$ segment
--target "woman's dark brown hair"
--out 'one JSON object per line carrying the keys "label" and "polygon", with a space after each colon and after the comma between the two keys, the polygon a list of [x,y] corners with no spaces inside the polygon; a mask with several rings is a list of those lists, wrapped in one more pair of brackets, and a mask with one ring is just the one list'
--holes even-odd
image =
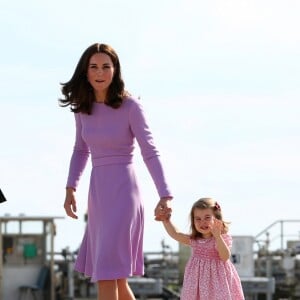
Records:
{"label": "woman's dark brown hair", "polygon": [[91,56],[97,53],[105,53],[111,58],[114,68],[114,73],[113,78],[108,90],[107,96],[105,100],[105,104],[114,108],[119,108],[121,105],[124,98],[130,94],[125,91],[125,85],[121,73],[121,68],[118,56],[113,48],[108,45],[96,43],[87,48],[82,55],[78,63],[71,79],[65,83],[61,83],[62,87],[61,91],[64,97],[59,100],[60,106],[65,107],[70,105],[71,111],[77,113],[79,112],[88,114],[92,114],[92,106],[95,101],[95,97],[92,86],[90,84],[87,79],[87,72],[89,63]]}
{"label": "woman's dark brown hair", "polygon": [[222,233],[227,233],[228,231],[228,225],[229,223],[224,221],[223,219],[222,212],[220,206],[216,201],[211,198],[201,198],[193,204],[190,214],[191,233],[191,237],[192,239],[203,238],[202,233],[198,232],[196,229],[194,222],[194,213],[195,209],[202,209],[200,210],[207,209],[211,209],[213,213],[215,218],[223,222],[223,229]]}

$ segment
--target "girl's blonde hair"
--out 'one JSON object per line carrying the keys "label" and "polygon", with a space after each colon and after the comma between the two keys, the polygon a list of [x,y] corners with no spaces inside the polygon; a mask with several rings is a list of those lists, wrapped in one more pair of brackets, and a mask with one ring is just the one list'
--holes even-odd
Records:
{"label": "girl's blonde hair", "polygon": [[191,236],[192,239],[203,238],[202,233],[198,232],[194,224],[194,213],[195,209],[211,209],[215,218],[223,222],[223,229],[222,233],[227,233],[229,228],[228,227],[229,222],[225,222],[223,219],[221,208],[217,201],[211,198],[200,198],[200,199],[196,201],[193,205],[191,209],[190,216]]}

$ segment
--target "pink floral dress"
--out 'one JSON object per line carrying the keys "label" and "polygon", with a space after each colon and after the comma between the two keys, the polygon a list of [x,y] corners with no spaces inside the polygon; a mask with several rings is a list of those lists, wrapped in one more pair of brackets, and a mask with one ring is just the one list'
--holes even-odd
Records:
{"label": "pink floral dress", "polygon": [[[224,261],[221,260],[217,251],[214,237],[206,239],[201,238],[196,240],[191,239],[190,244],[192,249],[192,253],[186,265],[183,285],[181,293],[181,300],[244,300],[243,292],[239,276],[234,266],[230,260]],[[231,248],[232,244],[232,237],[227,234],[223,234],[222,236],[227,245]]]}

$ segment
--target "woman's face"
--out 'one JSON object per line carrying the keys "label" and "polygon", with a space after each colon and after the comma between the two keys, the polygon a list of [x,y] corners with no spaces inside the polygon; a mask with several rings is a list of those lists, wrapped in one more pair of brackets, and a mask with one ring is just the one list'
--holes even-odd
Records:
{"label": "woman's face", "polygon": [[87,73],[87,78],[89,82],[93,88],[97,102],[104,102],[105,100],[108,89],[112,81],[114,73],[114,67],[110,56],[104,53],[97,53],[92,55],[89,62]]}
{"label": "woman's face", "polygon": [[213,210],[209,208],[207,209],[201,209],[195,208],[194,211],[194,220],[193,220],[196,230],[202,234],[204,238],[211,237],[212,235],[211,231],[211,227],[214,221],[214,216],[212,211]]}

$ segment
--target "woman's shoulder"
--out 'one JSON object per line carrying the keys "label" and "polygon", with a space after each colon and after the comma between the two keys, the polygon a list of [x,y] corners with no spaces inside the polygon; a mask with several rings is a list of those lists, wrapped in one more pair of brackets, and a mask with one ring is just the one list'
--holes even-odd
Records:
{"label": "woman's shoulder", "polygon": [[132,96],[126,96],[123,100],[123,105],[130,107],[135,106],[140,106],[141,104],[138,98],[136,98]]}
{"label": "woman's shoulder", "polygon": [[124,109],[131,113],[143,113],[144,109],[142,104],[141,103],[139,99],[131,96],[126,96],[128,97],[124,98],[123,103],[122,105]]}

